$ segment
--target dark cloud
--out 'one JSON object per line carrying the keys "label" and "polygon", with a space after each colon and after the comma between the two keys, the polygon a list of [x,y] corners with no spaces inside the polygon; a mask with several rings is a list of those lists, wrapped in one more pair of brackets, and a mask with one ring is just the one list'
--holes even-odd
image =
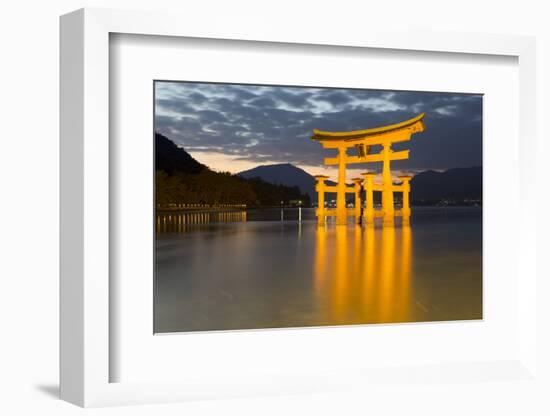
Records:
{"label": "dark cloud", "polygon": [[327,94],[320,93],[322,94],[318,94],[314,97],[316,101],[317,100],[327,102],[333,105],[339,105],[348,103],[353,100],[353,95],[342,91],[334,91]]}
{"label": "dark cloud", "polygon": [[270,96],[275,98],[278,101],[283,104],[300,109],[308,108],[310,104],[308,101],[312,94],[306,90],[301,90],[297,88],[292,89],[288,88],[275,88],[270,92]]}
{"label": "dark cloud", "polygon": [[236,155],[240,158],[260,163],[267,160],[312,165],[320,165],[327,152],[309,138],[313,129],[340,131],[363,129],[400,122],[425,111],[426,132],[413,136],[412,140],[395,147],[411,149],[410,160],[399,162],[399,169],[445,169],[453,167],[482,165],[482,96],[469,94],[344,89],[255,86],[241,85],[157,82],[156,87],[156,124],[155,128],[189,150],[213,151]]}
{"label": "dark cloud", "polygon": [[204,95],[198,92],[194,92],[188,96],[188,98],[192,103],[196,103],[199,104],[203,103],[208,99]]}
{"label": "dark cloud", "polygon": [[273,108],[277,105],[275,101],[270,97],[258,97],[254,99],[249,101],[248,101],[247,105],[256,107],[265,108]]}
{"label": "dark cloud", "polygon": [[180,114],[192,113],[196,110],[191,106],[189,105],[190,101],[186,100],[176,99],[158,99],[157,97],[156,104],[156,108],[157,114],[161,110],[168,110],[168,111]]}
{"label": "dark cloud", "polygon": [[240,88],[236,87],[232,89],[235,96],[235,98],[242,100],[250,100],[256,97],[256,94],[244,88]]}
{"label": "dark cloud", "polygon": [[201,110],[196,112],[200,120],[206,123],[213,122],[224,122],[229,121],[227,117],[223,112],[211,110]]}

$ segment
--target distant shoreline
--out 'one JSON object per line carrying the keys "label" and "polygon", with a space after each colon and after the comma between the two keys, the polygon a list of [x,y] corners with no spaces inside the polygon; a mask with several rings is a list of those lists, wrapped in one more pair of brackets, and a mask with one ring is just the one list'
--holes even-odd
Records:
{"label": "distant shoreline", "polygon": [[[207,212],[229,211],[240,210],[250,210],[273,209],[278,209],[282,208],[287,209],[296,209],[300,206],[293,205],[289,205],[257,206],[240,206],[237,205],[233,206],[229,206],[221,207],[223,206],[200,207],[156,207],[154,211],[161,212]],[[316,207],[306,206],[302,206],[302,208],[307,209],[313,209]]]}
{"label": "distant shoreline", "polygon": [[[176,207],[156,208],[155,212],[161,213],[180,212],[212,212],[235,211],[273,209],[298,209],[298,206],[284,205],[286,206],[254,206],[250,207],[242,206],[220,207]],[[482,205],[448,205],[444,206],[440,205],[433,205],[427,204],[425,205],[413,205],[412,208],[435,208],[442,209],[465,208],[473,208],[482,209]],[[305,209],[315,209],[317,208],[308,206],[301,208]]]}

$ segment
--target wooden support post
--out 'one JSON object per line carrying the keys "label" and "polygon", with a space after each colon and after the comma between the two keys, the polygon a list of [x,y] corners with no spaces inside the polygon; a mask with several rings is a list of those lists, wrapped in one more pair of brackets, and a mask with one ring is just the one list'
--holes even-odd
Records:
{"label": "wooden support post", "polygon": [[320,175],[316,175],[315,178],[317,180],[316,189],[318,196],[317,220],[318,226],[324,226],[326,221],[325,210],[325,189],[326,187],[325,180],[328,179],[328,176]]}
{"label": "wooden support post", "polygon": [[362,182],[361,178],[355,178],[353,179],[355,190],[355,201],[354,205],[355,209],[355,218],[357,223],[360,224],[361,222],[362,200],[361,201]]}
{"label": "wooden support post", "polygon": [[362,174],[364,177],[365,201],[365,209],[363,214],[366,225],[374,225],[374,200],[373,202],[374,180],[375,174],[368,172]]}

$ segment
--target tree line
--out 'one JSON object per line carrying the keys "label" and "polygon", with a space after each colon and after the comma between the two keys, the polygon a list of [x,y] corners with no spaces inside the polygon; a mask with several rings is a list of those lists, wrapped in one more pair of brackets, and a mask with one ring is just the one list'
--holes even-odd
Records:
{"label": "tree line", "polygon": [[298,187],[294,187],[269,183],[259,178],[246,179],[227,172],[216,172],[196,161],[183,149],[177,146],[165,136],[157,133],[155,137],[156,141],[155,152],[156,166],[155,189],[157,206],[168,206],[172,204],[199,204],[210,205],[235,204],[245,204],[249,206],[276,206],[282,203],[287,205],[293,201],[302,201],[302,205],[310,206],[310,199],[308,194],[302,193]]}

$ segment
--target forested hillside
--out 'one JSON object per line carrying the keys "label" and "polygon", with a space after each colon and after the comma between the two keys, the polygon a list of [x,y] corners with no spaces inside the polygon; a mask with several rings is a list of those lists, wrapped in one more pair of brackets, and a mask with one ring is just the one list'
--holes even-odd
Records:
{"label": "forested hillside", "polygon": [[279,205],[282,201],[285,205],[296,200],[301,200],[304,206],[310,205],[309,195],[301,193],[299,187],[272,184],[257,178],[246,179],[226,172],[216,172],[195,160],[191,155],[163,135],[155,133],[156,191],[156,206],[164,207],[174,204],[199,204],[203,205],[244,204],[248,206],[270,206]]}

